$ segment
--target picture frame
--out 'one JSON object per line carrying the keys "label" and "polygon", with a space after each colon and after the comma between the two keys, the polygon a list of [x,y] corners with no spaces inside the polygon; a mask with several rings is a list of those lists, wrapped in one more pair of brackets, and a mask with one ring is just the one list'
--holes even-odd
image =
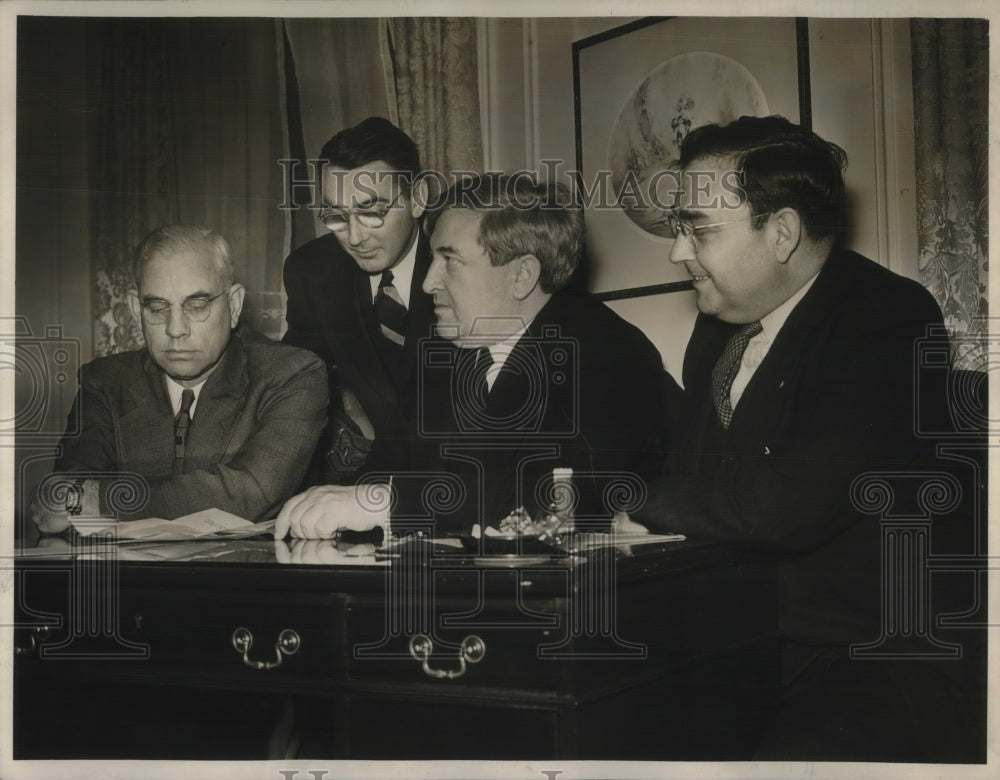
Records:
{"label": "picture frame", "polygon": [[[621,192],[621,158],[631,154],[633,161],[650,162],[635,146],[624,151],[617,146],[642,122],[651,120],[654,131],[668,128],[673,95],[688,95],[687,103],[673,117],[678,137],[704,122],[730,121],[743,113],[780,114],[809,128],[811,121],[808,39],[808,21],[804,18],[646,17],[572,43],[577,170],[586,186],[592,187],[610,169],[612,202]],[[616,301],[691,289],[683,266],[673,267],[666,260],[673,238],[651,233],[624,210],[604,201],[585,209],[589,287],[606,301]],[[641,106],[642,118],[634,116],[636,105]]]}
{"label": "picture frame", "polygon": [[[688,122],[687,131],[706,121],[732,121],[749,103],[741,93],[757,90],[764,97],[757,114],[780,114],[807,127],[811,126],[808,19],[802,18],[645,17],[573,43],[573,76],[576,137],[576,169],[592,187],[603,171],[611,169],[612,199],[622,191],[609,146],[617,129],[619,141],[631,101],[645,80],[648,88],[640,98],[645,120],[664,120],[672,106],[663,105],[668,94],[693,96],[694,110],[678,110],[678,118]],[[660,292],[659,283],[672,281],[661,276],[678,276],[663,266],[646,262],[651,252],[658,255],[673,240],[648,233],[629,219],[620,208],[608,208],[604,201],[586,211],[591,271],[591,288],[611,300]],[[630,259],[604,262],[610,252],[619,249]],[[679,76],[683,82],[669,93],[662,86]],[[646,282],[625,291],[621,282],[626,279]],[[712,100],[725,102],[727,106],[707,105]],[[652,129],[665,128],[666,121]]]}

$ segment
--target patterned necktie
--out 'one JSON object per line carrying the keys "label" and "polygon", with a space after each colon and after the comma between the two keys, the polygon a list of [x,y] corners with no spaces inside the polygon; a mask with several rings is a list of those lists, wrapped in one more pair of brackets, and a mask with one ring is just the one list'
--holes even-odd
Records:
{"label": "patterned necktie", "polygon": [[715,409],[724,428],[728,429],[733,415],[733,410],[730,397],[732,384],[738,372],[744,352],[749,342],[763,330],[759,320],[745,325],[731,337],[722,355],[714,367],[712,375],[712,387]]}
{"label": "patterned necktie", "polygon": [[175,474],[181,473],[185,452],[186,439],[191,422],[190,409],[194,400],[194,393],[192,389],[183,389],[180,409],[174,420],[174,432],[175,454],[173,470]]}
{"label": "patterned necktie", "polygon": [[374,300],[377,315],[383,336],[394,344],[402,346],[405,341],[407,310],[397,290],[393,284],[393,274],[389,269],[382,273],[377,293]]}

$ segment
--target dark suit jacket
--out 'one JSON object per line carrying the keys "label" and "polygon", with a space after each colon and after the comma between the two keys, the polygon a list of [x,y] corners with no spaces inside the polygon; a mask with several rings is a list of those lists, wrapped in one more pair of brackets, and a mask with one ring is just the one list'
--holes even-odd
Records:
{"label": "dark suit jacket", "polygon": [[162,373],[144,349],[97,359],[81,368],[79,392],[71,410],[68,430],[81,433],[63,437],[57,471],[104,472],[101,494],[102,510],[109,511],[107,488],[116,472],[132,472],[143,477],[149,490],[148,502],[129,511],[118,511],[119,518],[158,517],[171,519],[214,506],[252,521],[268,518],[298,488],[325,419],[327,396],[324,366],[313,354],[269,340],[243,326],[234,333],[220,362],[201,390],[188,435],[182,474],[173,475],[174,447],[174,415]]}
{"label": "dark suit jacket", "polygon": [[[878,639],[880,610],[880,519],[858,511],[851,501],[851,483],[863,473],[903,471],[929,457],[928,446],[914,435],[915,349],[930,325],[941,325],[941,312],[930,294],[919,284],[899,276],[852,252],[837,252],[828,259],[809,291],[792,311],[739,401],[728,432],[721,428],[712,405],[711,371],[736,327],[705,316],[699,316],[685,355],[684,382],[691,428],[682,446],[681,471],[657,483],[638,519],[659,530],[674,530],[693,537],[732,541],[779,554],[779,617],[783,635],[803,643],[841,646]],[[932,372],[921,372],[921,396],[929,407],[944,408],[943,392]]]}
{"label": "dark suit jacket", "polygon": [[[405,407],[410,401],[415,374],[418,339],[429,335],[435,321],[432,298],[420,289],[432,259],[427,238],[420,233],[409,300],[408,329],[401,362],[397,358],[388,365],[381,353],[386,340],[379,334],[371,293],[369,277],[342,248],[334,234],[326,235],[309,242],[289,255],[284,266],[284,282],[287,295],[287,330],[283,342],[314,351],[331,370],[331,419],[341,412],[340,386],[349,388],[357,397],[374,428],[376,441],[369,463],[396,463],[403,457],[402,440],[406,437]],[[319,448],[325,452],[329,444],[322,440]]]}
{"label": "dark suit jacket", "polygon": [[481,410],[473,407],[462,389],[469,381],[462,359],[472,354],[438,338],[423,343],[422,378],[418,392],[411,466],[426,472],[436,470],[461,477],[467,494],[453,511],[435,511],[438,532],[467,529],[482,518],[492,525],[521,504],[530,512],[546,503],[543,492],[554,467],[573,467],[575,487],[581,492],[577,518],[609,519],[603,493],[613,475],[632,474],[635,492],[643,492],[642,479],[656,475],[662,468],[668,407],[679,400],[680,390],[663,368],[659,353],[643,334],[589,294],[556,293],[537,315],[504,364]]}

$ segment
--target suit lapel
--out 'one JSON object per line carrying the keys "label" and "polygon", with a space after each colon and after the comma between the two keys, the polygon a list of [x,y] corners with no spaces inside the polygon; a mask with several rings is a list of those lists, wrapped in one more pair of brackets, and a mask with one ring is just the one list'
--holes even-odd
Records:
{"label": "suit lapel", "polygon": [[828,260],[810,289],[789,315],[743,393],[734,415],[731,430],[748,433],[755,438],[774,428],[775,416],[785,408],[784,397],[796,387],[804,367],[801,356],[808,353],[811,345],[816,346],[824,319],[831,306],[836,306],[837,288],[837,268]]}
{"label": "suit lapel", "polygon": [[170,473],[173,461],[173,411],[166,389],[163,373],[145,350],[140,363],[142,372],[135,382],[126,387],[122,400],[122,412],[118,432],[119,444],[121,452],[119,466],[125,470],[130,470],[153,476]]}
{"label": "suit lapel", "polygon": [[199,395],[186,444],[185,470],[189,470],[190,464],[214,464],[223,459],[240,413],[249,383],[246,368],[246,357],[240,333],[234,333],[218,367],[209,377]]}
{"label": "suit lapel", "polygon": [[422,286],[432,259],[428,240],[421,230],[418,240],[418,246],[410,290],[406,340],[403,351],[403,379],[409,385],[416,365],[419,341],[433,335],[432,329],[436,320],[433,309],[433,297],[423,291]]}
{"label": "suit lapel", "polygon": [[360,269],[352,259],[348,258],[349,265],[346,277],[331,280],[325,300],[332,302],[341,301],[341,305],[328,305],[330,327],[328,331],[328,338],[341,346],[341,351],[350,357],[345,363],[353,368],[351,375],[341,378],[347,384],[367,383],[373,392],[395,404],[397,397],[396,389],[379,357],[379,346],[374,342],[373,333],[377,326],[371,292],[369,276]]}

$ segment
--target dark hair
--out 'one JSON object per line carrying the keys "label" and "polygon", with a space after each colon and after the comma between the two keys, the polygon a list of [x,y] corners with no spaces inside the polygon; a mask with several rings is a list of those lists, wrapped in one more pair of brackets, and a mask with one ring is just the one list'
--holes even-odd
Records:
{"label": "dark hair", "polygon": [[686,170],[696,160],[708,157],[729,158],[741,175],[741,195],[753,213],[770,213],[785,207],[793,208],[798,212],[807,233],[816,239],[837,238],[847,229],[848,207],[843,174],[847,164],[847,155],[841,147],[780,116],[758,117],[744,116],[726,125],[708,124],[692,130],[681,145],[680,166]]}
{"label": "dark hair", "polygon": [[213,264],[225,287],[232,286],[234,279],[234,271],[230,247],[222,236],[208,228],[199,225],[186,223],[176,223],[159,227],[147,235],[136,248],[133,255],[133,270],[136,287],[141,290],[142,274],[147,264],[158,257],[190,252],[200,254],[206,258]]}
{"label": "dark hair", "polygon": [[584,233],[583,215],[579,206],[573,203],[567,188],[560,184],[537,183],[526,171],[513,176],[494,174],[484,176],[476,175],[458,180],[435,203],[435,208],[425,217],[424,230],[428,235],[432,233],[441,214],[450,209],[467,209],[484,212],[479,226],[477,241],[489,257],[493,266],[504,265],[526,254],[534,255],[540,262],[539,286],[545,293],[551,293],[565,286],[580,260]]}
{"label": "dark hair", "polygon": [[351,170],[376,161],[384,161],[392,170],[408,174],[402,177],[402,185],[407,193],[413,181],[421,171],[418,148],[408,135],[383,117],[374,116],[366,119],[355,126],[342,130],[334,135],[323,147],[320,153],[320,160],[344,169]]}

